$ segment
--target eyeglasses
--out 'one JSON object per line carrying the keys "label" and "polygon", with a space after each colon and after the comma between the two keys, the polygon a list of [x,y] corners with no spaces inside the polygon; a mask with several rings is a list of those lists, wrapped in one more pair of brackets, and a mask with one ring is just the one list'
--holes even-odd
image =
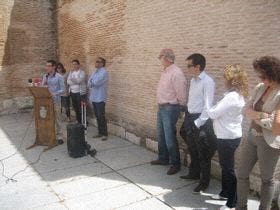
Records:
{"label": "eyeglasses", "polygon": [[187,65],[187,67],[188,69],[192,67],[194,67],[193,63],[192,65]]}

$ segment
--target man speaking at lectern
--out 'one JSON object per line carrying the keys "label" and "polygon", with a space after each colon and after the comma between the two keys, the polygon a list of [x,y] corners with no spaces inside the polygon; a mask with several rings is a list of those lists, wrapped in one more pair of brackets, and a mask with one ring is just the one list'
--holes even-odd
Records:
{"label": "man speaking at lectern", "polygon": [[42,85],[43,86],[47,86],[49,90],[53,97],[54,106],[56,135],[56,139],[58,144],[63,144],[62,124],[61,109],[61,95],[64,91],[65,87],[64,84],[64,80],[62,76],[58,73],[55,71],[56,67],[56,61],[52,60],[48,60],[46,63],[46,73],[43,78]]}

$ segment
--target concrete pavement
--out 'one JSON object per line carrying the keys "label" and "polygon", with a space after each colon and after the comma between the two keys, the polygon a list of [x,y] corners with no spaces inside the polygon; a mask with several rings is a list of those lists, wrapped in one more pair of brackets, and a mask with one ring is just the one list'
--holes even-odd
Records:
{"label": "concrete pavement", "polygon": [[[43,152],[44,147],[39,146],[29,150],[24,149],[33,143],[35,138],[35,130],[31,113],[4,116],[0,116],[0,157],[2,164],[0,168],[1,175],[0,180],[0,209],[103,209],[154,209],[158,210],[173,209],[206,209],[217,210],[225,201],[215,201],[210,199],[209,195],[219,192],[220,184],[218,180],[213,179],[207,192],[203,195],[193,195],[192,190],[198,183],[182,180],[178,177],[188,172],[184,166],[181,172],[172,176],[165,175],[169,166],[152,166],[148,163],[157,157],[156,154],[122,139],[112,136],[105,142],[91,138],[96,131],[94,127],[89,127],[86,140],[98,150],[95,158],[88,156],[75,159],[68,157],[66,143],[56,147],[49,151]],[[259,202],[255,199],[249,199],[249,210],[257,209]],[[11,180],[6,179],[13,176]]]}

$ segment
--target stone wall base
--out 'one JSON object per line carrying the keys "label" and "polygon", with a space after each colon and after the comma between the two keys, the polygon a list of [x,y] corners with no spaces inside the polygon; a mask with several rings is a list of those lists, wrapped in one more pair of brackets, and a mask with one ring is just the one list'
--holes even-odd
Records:
{"label": "stone wall base", "polygon": [[0,102],[0,115],[11,114],[28,111],[33,108],[33,97],[31,96],[27,96],[25,97],[18,97],[11,99],[7,99]]}

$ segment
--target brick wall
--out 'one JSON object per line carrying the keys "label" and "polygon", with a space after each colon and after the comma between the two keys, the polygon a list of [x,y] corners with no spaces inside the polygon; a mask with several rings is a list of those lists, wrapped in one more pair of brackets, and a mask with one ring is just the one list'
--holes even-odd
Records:
{"label": "brick wall", "polygon": [[55,0],[5,0],[0,1],[0,84],[0,110],[1,112],[6,109],[10,109],[12,105],[23,106],[29,103],[30,105],[30,99],[25,97],[30,95],[26,87],[28,78],[39,76],[41,76],[46,60],[52,58],[56,58],[56,28],[54,12],[56,4],[55,5]]}
{"label": "brick wall", "polygon": [[[176,64],[183,69],[188,81],[191,76],[186,69],[185,58],[192,53],[199,52],[205,55],[207,59],[207,69],[217,83],[216,95],[217,99],[224,91],[222,69],[227,64],[240,64],[248,71],[251,91],[258,81],[252,69],[252,62],[254,58],[265,55],[274,55],[280,57],[280,1],[276,0],[264,1],[260,0],[250,1],[244,1],[240,0],[232,1],[215,0],[211,1],[187,1],[183,0],[171,1],[160,0],[144,1],[122,0],[111,1],[101,0],[92,1],[88,0],[74,0],[70,1],[60,0],[58,4],[58,32],[59,58],[69,68],[70,61],[75,58],[81,59],[84,70],[90,73],[94,66],[94,61],[97,56],[104,56],[108,61],[108,68],[110,76],[109,99],[107,106],[111,132],[123,137],[128,137],[136,143],[145,145],[152,149],[156,150],[155,136],[156,132],[156,118],[157,106],[155,97],[157,84],[160,76],[161,67],[157,57],[160,50],[166,47],[174,49],[176,56]],[[219,168],[216,162],[213,168]]]}
{"label": "brick wall", "polygon": [[163,1],[156,0],[147,2],[143,1],[121,0],[111,1],[99,0],[95,1],[85,0],[78,0],[66,1],[60,0],[58,7],[59,59],[69,67],[71,59],[77,58],[81,60],[83,67],[87,72],[91,72],[94,66],[94,61],[97,56],[104,56],[108,61],[108,68],[110,75],[109,99],[107,108],[111,119],[119,123],[138,135],[144,136],[155,137],[156,106],[155,92],[159,78],[161,67],[157,57],[161,48],[168,47],[174,49],[177,56],[177,63],[184,71],[188,80],[190,76],[186,69],[185,57],[194,52],[199,52],[205,55],[207,59],[207,68],[217,83],[217,96],[223,92],[222,68],[227,64],[240,63],[249,73],[251,89],[258,81],[252,70],[251,64],[253,59],[262,55],[273,55],[280,56],[280,1],[186,1],[182,0],[172,1]]}

